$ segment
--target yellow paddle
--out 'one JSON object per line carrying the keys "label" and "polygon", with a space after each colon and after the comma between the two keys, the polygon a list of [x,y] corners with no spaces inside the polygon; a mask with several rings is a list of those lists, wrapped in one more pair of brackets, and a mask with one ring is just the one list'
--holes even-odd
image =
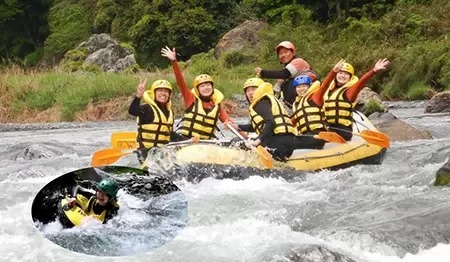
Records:
{"label": "yellow paddle", "polygon": [[390,143],[389,139],[387,135],[383,133],[374,131],[372,130],[364,130],[359,133],[357,133],[353,132],[353,135],[356,135],[361,137],[365,140],[370,144],[374,144],[385,148],[389,148],[390,147]]}
{"label": "yellow paddle", "polygon": [[[256,147],[256,151],[262,163],[269,169],[273,167],[272,155],[263,147],[259,145],[259,146]],[[234,134],[239,138],[244,141],[246,140],[240,133],[229,124],[227,124],[227,126],[230,130]]]}
{"label": "yellow paddle", "polygon": [[315,138],[324,140],[328,142],[341,143],[346,143],[346,141],[343,137],[338,134],[334,132],[322,131],[323,132],[319,132],[319,134],[312,136]]}
{"label": "yellow paddle", "polygon": [[383,133],[371,130],[364,130],[359,133],[349,131],[349,130],[342,129],[333,127],[329,127],[332,129],[344,132],[348,132],[354,134],[352,135],[358,136],[364,139],[367,143],[376,145],[381,147],[388,148],[390,147],[390,142],[388,136]]}
{"label": "yellow paddle", "polygon": [[109,149],[104,149],[94,152],[91,162],[91,166],[95,167],[98,166],[102,166],[109,165],[115,162],[121,158],[123,156],[133,153],[133,151],[122,151],[121,149],[113,148],[107,148]]}

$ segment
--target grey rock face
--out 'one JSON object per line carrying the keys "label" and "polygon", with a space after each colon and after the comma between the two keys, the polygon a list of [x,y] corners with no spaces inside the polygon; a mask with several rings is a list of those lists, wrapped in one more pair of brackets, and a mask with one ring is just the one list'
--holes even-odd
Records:
{"label": "grey rock face", "polygon": [[450,91],[445,91],[437,94],[430,99],[425,109],[425,113],[433,113],[450,112]]}
{"label": "grey rock face", "polygon": [[231,30],[224,35],[218,43],[215,48],[214,52],[214,56],[216,59],[219,58],[222,53],[229,51],[240,51],[246,46],[252,47],[258,44],[259,40],[258,32],[267,25],[265,22],[259,21],[246,20],[241,24]]}
{"label": "grey rock face", "polygon": [[93,34],[87,41],[83,42],[78,45],[77,49],[83,50],[83,52],[87,52],[87,56],[84,60],[82,68],[83,68],[87,65],[94,65],[106,72],[121,72],[129,68],[134,68],[138,66],[135,57],[130,48],[126,48],[121,46],[117,41],[113,39],[107,34]]}

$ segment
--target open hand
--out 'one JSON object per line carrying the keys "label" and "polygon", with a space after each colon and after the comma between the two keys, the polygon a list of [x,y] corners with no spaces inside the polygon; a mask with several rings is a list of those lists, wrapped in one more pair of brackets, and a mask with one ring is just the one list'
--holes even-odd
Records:
{"label": "open hand", "polygon": [[260,145],[261,142],[260,139],[257,139],[253,140],[248,140],[246,143],[247,148],[251,149]]}
{"label": "open hand", "polygon": [[64,210],[68,210],[74,206],[75,206],[76,202],[76,198],[73,197],[69,199],[69,200],[63,207]]}
{"label": "open hand", "polygon": [[333,72],[337,73],[338,72],[340,71],[343,65],[344,62],[345,64],[345,59],[341,59],[338,63],[337,62],[333,68]]}
{"label": "open hand", "polygon": [[259,77],[262,70],[262,68],[261,67],[257,67],[254,69],[257,76]]}
{"label": "open hand", "polygon": [[165,57],[166,57],[171,60],[174,61],[176,60],[176,50],[174,47],[172,50],[167,46],[164,48],[162,48],[161,53],[162,56]]}
{"label": "open hand", "polygon": [[136,93],[136,97],[141,98],[143,95],[145,91],[145,87],[147,82],[147,78],[140,78],[139,80],[139,84],[138,84]]}
{"label": "open hand", "polygon": [[376,72],[380,70],[386,70],[390,63],[390,61],[385,58],[383,59],[378,60],[373,69]]}

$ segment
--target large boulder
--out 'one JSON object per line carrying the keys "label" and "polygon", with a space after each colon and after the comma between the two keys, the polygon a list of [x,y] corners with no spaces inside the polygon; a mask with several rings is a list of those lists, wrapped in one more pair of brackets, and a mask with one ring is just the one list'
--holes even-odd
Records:
{"label": "large boulder", "polygon": [[437,186],[449,185],[450,183],[450,160],[448,160],[444,166],[443,166],[437,171],[436,175],[436,179],[434,185]]}
{"label": "large boulder", "polygon": [[416,128],[405,122],[398,119],[392,113],[389,112],[385,113],[374,113],[369,116],[369,118],[374,125],[382,132],[386,134],[390,139],[392,141],[406,141],[422,139],[433,139],[432,135],[429,131]]}
{"label": "large boulder", "polygon": [[139,67],[135,59],[133,48],[125,44],[120,44],[115,40],[111,38],[108,34],[94,34],[86,41],[81,43],[74,49],[67,52],[63,61],[63,67],[72,71],[82,70],[86,71],[99,70],[109,72],[120,72],[128,70],[134,70]]}
{"label": "large boulder", "polygon": [[101,34],[95,34],[90,37],[89,38],[86,42],[82,42],[79,46],[79,47],[86,46],[89,54],[91,54],[97,51],[98,50],[105,48],[112,44],[114,45],[118,43],[110,37],[112,36],[104,33]]}
{"label": "large boulder", "polygon": [[450,112],[450,91],[445,91],[439,93],[435,95],[429,100],[427,105],[425,109],[425,113],[435,113],[446,112]]}
{"label": "large boulder", "polygon": [[225,34],[220,40],[216,46],[214,50],[214,56],[217,60],[223,53],[234,51],[240,51],[247,47],[252,47],[258,44],[259,40],[258,32],[268,24],[264,23],[266,22],[258,21],[247,20],[242,23],[230,31]]}
{"label": "large boulder", "polygon": [[356,110],[357,110],[365,114],[365,115],[369,115],[375,112],[386,112],[387,110],[385,106],[383,105],[381,100],[378,94],[370,89],[369,87],[366,87],[362,89],[358,95],[357,99],[357,103]]}

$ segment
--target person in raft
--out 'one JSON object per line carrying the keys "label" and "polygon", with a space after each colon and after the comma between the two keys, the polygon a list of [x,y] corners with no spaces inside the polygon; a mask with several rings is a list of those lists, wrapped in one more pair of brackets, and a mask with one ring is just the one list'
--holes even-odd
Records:
{"label": "person in raft", "polygon": [[104,179],[96,184],[96,191],[95,191],[78,186],[79,185],[75,186],[73,190],[72,197],[66,205],[70,208],[76,205],[80,207],[86,214],[90,215],[99,220],[105,224],[109,219],[113,218],[118,213],[119,207],[116,196],[119,189],[118,183],[111,179]]}
{"label": "person in raft", "polygon": [[206,74],[202,74],[195,77],[192,90],[189,89],[176,59],[176,52],[175,48],[171,49],[167,46],[161,50],[162,56],[167,57],[171,62],[177,82],[177,85],[183,97],[185,106],[185,113],[182,120],[182,124],[180,132],[181,135],[188,138],[195,137],[199,139],[211,139],[216,138],[215,133],[217,126],[217,122],[219,119],[222,123],[229,122],[234,122],[228,115],[224,107],[221,103],[224,98],[223,94],[216,88],[212,77]]}
{"label": "person in raft", "polygon": [[[164,146],[171,141],[180,141],[188,139],[179,135],[173,131],[174,115],[171,102],[172,86],[167,80],[157,80],[151,85],[150,90],[146,91],[144,90],[148,79],[140,79],[135,96],[131,103],[128,111],[129,114],[137,117],[138,132],[137,139],[139,146],[137,153],[140,164],[144,162],[147,157],[148,153],[151,148]],[[144,103],[140,104],[141,98],[143,97]]]}
{"label": "person in raft", "polygon": [[374,76],[378,72],[382,70],[386,70],[390,63],[386,58],[377,61],[372,69],[365,73],[361,79],[355,76],[353,66],[344,60],[340,60],[329,73],[323,83],[326,89],[323,99],[323,108],[328,129],[337,133],[343,137],[347,141],[352,140],[353,120],[352,116],[357,97],[360,92],[364,87],[368,80]]}
{"label": "person in raft", "polygon": [[[313,83],[309,75],[299,75],[293,79],[293,88],[295,88],[297,95],[296,99],[293,104],[293,113],[291,117],[291,120],[299,135],[315,136],[322,131],[326,131],[323,112],[321,107],[323,103],[323,95],[326,90],[323,85],[321,86],[319,80]],[[323,148],[325,141],[323,140],[316,140],[318,148]]]}
{"label": "person in raft", "polygon": [[250,118],[250,124],[241,125],[231,124],[233,128],[239,131],[254,132],[259,136],[246,145],[250,148],[261,145],[270,149],[269,151],[276,160],[281,161],[286,161],[292,154],[295,149],[306,149],[304,148],[316,149],[320,143],[315,138],[306,136],[296,136],[296,132],[286,111],[286,110],[274,95],[273,86],[259,78],[250,78],[245,83],[243,87],[247,99],[250,104],[249,108]]}
{"label": "person in raft", "polygon": [[290,109],[296,98],[296,93],[294,88],[292,88],[292,82],[295,77],[301,74],[308,74],[313,81],[315,81],[317,77],[315,73],[312,70],[310,66],[304,59],[297,57],[296,48],[291,42],[287,41],[283,41],[275,47],[275,49],[280,63],[284,65],[284,68],[280,70],[267,70],[260,67],[256,67],[255,70],[256,74],[261,78],[279,79],[277,83],[274,88],[275,93],[282,92],[282,100]]}

